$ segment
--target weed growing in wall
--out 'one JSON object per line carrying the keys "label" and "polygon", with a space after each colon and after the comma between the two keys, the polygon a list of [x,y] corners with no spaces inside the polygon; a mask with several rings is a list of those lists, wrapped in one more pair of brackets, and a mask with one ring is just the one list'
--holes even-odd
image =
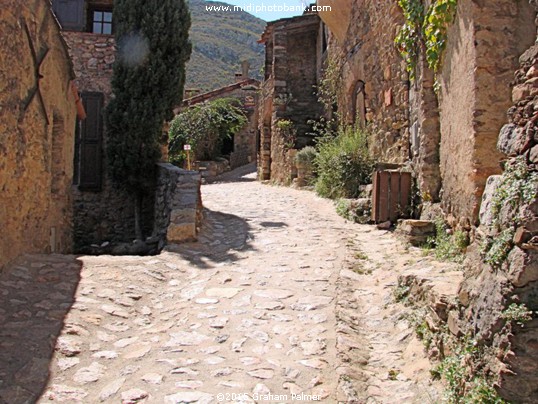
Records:
{"label": "weed growing in wall", "polygon": [[451,234],[447,233],[447,227],[442,219],[438,219],[435,221],[436,231],[436,236],[429,238],[426,248],[432,248],[436,258],[443,261],[448,261],[460,263],[463,262],[466,247],[468,246],[468,238],[465,232],[458,230]]}
{"label": "weed growing in wall", "polygon": [[501,218],[501,211],[507,207],[511,209],[508,213],[513,219],[513,221],[516,225],[520,223],[521,218],[516,210],[522,205],[529,204],[538,197],[538,173],[529,169],[524,156],[519,156],[513,160],[513,162],[505,167],[501,182],[498,187],[492,201],[492,212],[495,218],[494,226],[500,227],[499,219]]}
{"label": "weed growing in wall", "polygon": [[280,135],[284,142],[284,147],[287,149],[291,149],[295,147],[295,143],[297,138],[297,131],[292,121],[285,119],[281,119],[276,122],[276,127],[278,130]]}
{"label": "weed growing in wall", "polygon": [[484,262],[485,262],[495,268],[500,268],[503,262],[505,261],[514,245],[513,242],[513,237],[515,232],[513,228],[507,228],[494,238],[488,238],[483,246]]}
{"label": "weed growing in wall", "polygon": [[510,306],[503,311],[501,317],[506,321],[510,323],[514,323],[518,325],[523,327],[526,323],[531,321],[533,317],[533,312],[527,309],[527,307],[523,304],[512,303]]}
{"label": "weed growing in wall", "polygon": [[498,395],[496,391],[492,386],[493,384],[483,365],[485,352],[483,347],[479,346],[477,342],[470,337],[466,336],[457,341],[454,345],[452,354],[444,358],[431,372],[434,378],[441,378],[446,382],[445,398],[445,402],[452,404],[469,404],[473,403],[496,404],[506,403]]}
{"label": "weed growing in wall", "polygon": [[317,88],[318,101],[323,104],[326,111],[332,111],[337,102],[340,89],[341,79],[342,59],[335,56],[329,56],[326,63],[320,82]]}
{"label": "weed growing in wall", "polygon": [[498,230],[503,226],[508,226],[495,237],[489,237],[484,244],[482,250],[484,261],[493,267],[499,268],[506,259],[513,246],[513,238],[516,228],[522,221],[519,210],[521,206],[532,203],[538,196],[538,173],[529,169],[524,156],[520,156],[514,159],[512,163],[506,166],[500,183],[496,190],[492,200],[492,212],[494,220],[492,225]]}

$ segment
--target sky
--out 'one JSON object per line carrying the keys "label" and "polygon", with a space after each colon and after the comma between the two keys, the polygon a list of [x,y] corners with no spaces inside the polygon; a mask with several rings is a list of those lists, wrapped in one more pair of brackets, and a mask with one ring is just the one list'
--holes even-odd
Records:
{"label": "sky", "polygon": [[[297,10],[305,4],[311,3],[313,1],[299,0],[215,0],[222,2],[243,7],[243,10],[253,15],[266,21],[271,21],[301,15],[303,10]],[[285,11],[286,8],[295,8],[295,10]],[[276,10],[272,10],[272,8],[277,8]],[[281,11],[277,9],[281,7]]]}

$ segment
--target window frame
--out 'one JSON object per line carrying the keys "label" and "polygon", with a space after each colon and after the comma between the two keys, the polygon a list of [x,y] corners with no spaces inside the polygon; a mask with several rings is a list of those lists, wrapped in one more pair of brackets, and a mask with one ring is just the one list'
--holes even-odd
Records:
{"label": "window frame", "polygon": [[[109,7],[97,5],[93,5],[89,4],[87,11],[87,32],[99,35],[113,35],[114,33],[113,8]],[[95,21],[95,13],[100,13],[98,12],[102,13],[102,21]],[[100,24],[101,26],[100,32],[96,32],[94,29],[94,24]],[[110,33],[103,33],[105,25],[110,25]],[[110,22],[104,20],[105,13],[110,13]]]}

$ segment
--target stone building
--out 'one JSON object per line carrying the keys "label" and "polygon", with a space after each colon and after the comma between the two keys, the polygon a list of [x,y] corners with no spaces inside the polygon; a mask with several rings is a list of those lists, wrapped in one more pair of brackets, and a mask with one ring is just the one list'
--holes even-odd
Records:
{"label": "stone building", "polygon": [[235,98],[239,100],[243,109],[246,113],[248,121],[244,128],[243,128],[223,145],[222,155],[229,156],[229,168],[233,169],[252,162],[256,160],[258,120],[257,104],[259,81],[249,77],[249,64],[245,60],[242,64],[242,72],[236,74],[236,82],[232,84],[203,93],[198,93],[184,99],[181,107],[175,112],[180,112],[181,110],[200,103],[221,98]]}
{"label": "stone building", "polygon": [[[268,23],[260,41],[265,45],[265,75],[258,104],[259,112],[259,144],[258,167],[260,179],[284,183],[290,183],[296,174],[294,170],[294,158],[296,151],[313,142],[312,128],[308,121],[318,119],[323,112],[317,96],[316,89],[320,75],[321,61],[325,46],[323,26],[317,14],[307,13],[298,17],[283,19]],[[283,120],[291,121],[296,134],[290,136],[281,130],[278,123]]]}
{"label": "stone building", "polygon": [[[334,11],[319,13],[330,32],[329,57],[337,58],[341,66],[341,88],[338,108],[342,116],[348,121],[358,118],[364,121],[372,135],[372,152],[378,161],[388,163],[411,163],[422,199],[441,203],[452,224],[468,228],[477,225],[480,202],[488,175],[499,173],[501,156],[495,148],[498,133],[505,119],[505,112],[510,103],[510,82],[519,56],[534,40],[534,15],[527,0],[499,0],[487,5],[469,0],[459,0],[455,21],[448,32],[447,47],[438,77],[439,91],[437,97],[434,91],[434,76],[421,55],[415,74],[417,80],[410,80],[403,61],[394,44],[394,40],[404,20],[397,2],[381,2],[370,0],[319,0],[319,5],[331,5]],[[426,7],[432,2],[424,1]]]}
{"label": "stone building", "polygon": [[78,103],[77,91],[73,84],[74,75],[66,44],[60,33],[60,29],[47,0],[31,0],[23,2],[16,0],[4,0],[0,9],[0,131],[0,221],[2,228],[2,237],[0,241],[0,270],[5,264],[23,253],[68,252],[72,251],[72,197],[70,191],[73,175],[73,152],[75,125],[78,110],[80,119],[84,117],[84,111]]}
{"label": "stone building", "polygon": [[[126,192],[111,182],[107,172],[106,141],[106,129],[104,125],[104,110],[112,94],[111,85],[112,71],[116,53],[112,18],[113,0],[52,0],[53,9],[62,27],[62,33],[68,45],[76,76],[76,83],[88,115],[88,120],[78,122],[75,147],[74,200],[74,227],[76,248],[93,244],[100,244],[105,241],[117,242],[135,239],[134,228],[134,202]],[[145,198],[143,225],[146,234],[151,233],[153,204],[152,197]]]}

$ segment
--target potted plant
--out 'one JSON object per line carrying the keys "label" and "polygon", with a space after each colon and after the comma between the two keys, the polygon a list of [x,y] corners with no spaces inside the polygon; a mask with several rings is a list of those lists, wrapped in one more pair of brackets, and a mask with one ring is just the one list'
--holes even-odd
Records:
{"label": "potted plant", "polygon": [[286,106],[291,102],[293,98],[291,93],[283,93],[279,94],[274,98],[273,103],[276,107],[277,110],[282,112],[286,111]]}

